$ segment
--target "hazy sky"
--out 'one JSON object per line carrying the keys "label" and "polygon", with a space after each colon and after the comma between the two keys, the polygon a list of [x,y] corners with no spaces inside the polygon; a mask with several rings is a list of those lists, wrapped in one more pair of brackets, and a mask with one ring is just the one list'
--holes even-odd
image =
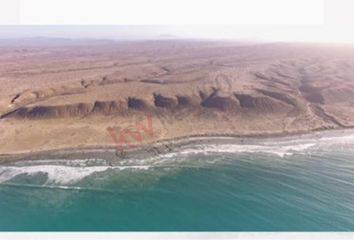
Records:
{"label": "hazy sky", "polygon": [[0,38],[25,37],[38,37],[99,38],[128,39],[169,37],[188,38],[198,38],[264,40],[297,41],[354,42],[354,15],[352,11],[354,7],[354,1],[350,0],[89,0],[0,0]]}

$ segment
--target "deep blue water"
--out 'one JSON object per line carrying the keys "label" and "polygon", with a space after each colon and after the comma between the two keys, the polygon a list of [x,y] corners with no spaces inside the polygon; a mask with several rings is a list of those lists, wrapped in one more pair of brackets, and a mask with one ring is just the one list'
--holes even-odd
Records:
{"label": "deep blue water", "polygon": [[313,139],[301,140],[271,141],[259,144],[191,146],[178,152],[147,159],[129,160],[119,163],[119,167],[110,167],[105,165],[103,160],[81,160],[65,162],[49,161],[17,163],[10,166],[0,166],[0,230],[64,231],[99,231],[103,230],[114,231],[277,231],[354,231],[354,160],[353,135],[339,139],[325,138],[319,141]]}

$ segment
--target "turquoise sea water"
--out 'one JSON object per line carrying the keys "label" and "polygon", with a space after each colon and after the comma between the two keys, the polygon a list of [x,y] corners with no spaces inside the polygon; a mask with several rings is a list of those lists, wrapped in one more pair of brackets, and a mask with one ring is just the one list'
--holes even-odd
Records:
{"label": "turquoise sea water", "polygon": [[331,231],[354,230],[354,134],[349,136],[298,139],[293,138],[238,145],[226,144],[191,145],[172,153],[145,159],[128,159],[113,167],[107,166],[104,160],[95,159],[66,161],[29,161],[0,167],[0,230],[61,231],[104,231],[246,231]]}

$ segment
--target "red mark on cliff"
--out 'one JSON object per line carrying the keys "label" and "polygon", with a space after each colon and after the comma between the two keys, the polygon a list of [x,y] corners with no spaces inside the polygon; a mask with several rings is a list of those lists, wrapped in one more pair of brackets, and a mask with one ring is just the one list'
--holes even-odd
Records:
{"label": "red mark on cliff", "polygon": [[130,125],[124,128],[119,131],[118,136],[112,127],[108,127],[107,130],[113,141],[116,145],[117,151],[122,156],[124,152],[124,148],[128,148],[136,146],[137,143],[142,143],[143,139],[142,133],[144,132],[147,136],[153,137],[153,132],[152,119],[151,114],[147,114],[146,117],[146,125],[144,125],[144,121],[138,122],[134,126]]}

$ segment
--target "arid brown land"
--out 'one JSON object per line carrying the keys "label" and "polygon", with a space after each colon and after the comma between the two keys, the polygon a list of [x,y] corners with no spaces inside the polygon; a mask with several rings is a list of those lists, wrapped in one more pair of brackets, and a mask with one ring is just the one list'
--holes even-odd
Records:
{"label": "arid brown land", "polygon": [[67,40],[33,39],[15,42],[0,42],[0,154],[67,148],[116,145],[107,129],[111,128],[118,135],[123,128],[135,132],[137,123],[144,123],[147,115],[152,118],[153,135],[141,130],[142,141],[127,134],[128,141],[137,144],[194,135],[228,135],[251,136],[308,132],[321,129],[348,128],[354,126],[354,45],[282,43],[247,43],[175,40],[157,41],[135,41],[128,42]]}

